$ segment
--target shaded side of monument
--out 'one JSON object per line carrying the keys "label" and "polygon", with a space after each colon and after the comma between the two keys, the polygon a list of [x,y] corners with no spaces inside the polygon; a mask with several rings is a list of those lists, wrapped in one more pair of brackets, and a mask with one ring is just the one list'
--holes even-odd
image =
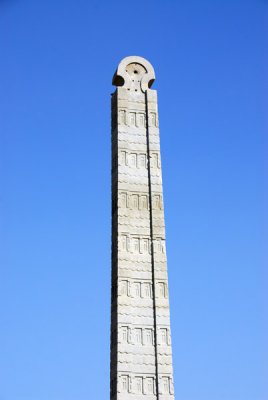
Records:
{"label": "shaded side of monument", "polygon": [[117,88],[112,97],[112,274],[111,319],[110,400],[174,400],[172,356],[170,326],[170,320],[164,220],[162,180],[157,100],[157,91],[150,89],[155,79],[154,69],[148,61],[138,56],[131,56],[121,61],[113,77],[113,83]]}

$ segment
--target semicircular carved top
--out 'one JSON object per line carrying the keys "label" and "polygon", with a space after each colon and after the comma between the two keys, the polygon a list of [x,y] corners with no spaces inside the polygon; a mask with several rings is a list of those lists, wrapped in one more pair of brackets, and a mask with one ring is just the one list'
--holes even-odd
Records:
{"label": "semicircular carved top", "polygon": [[120,63],[114,75],[112,83],[116,86],[120,86],[124,87],[129,90],[138,92],[142,91],[143,92],[147,91],[152,85],[155,79],[155,73],[153,68],[151,64],[145,59],[141,57],[137,56],[131,56],[123,59]]}

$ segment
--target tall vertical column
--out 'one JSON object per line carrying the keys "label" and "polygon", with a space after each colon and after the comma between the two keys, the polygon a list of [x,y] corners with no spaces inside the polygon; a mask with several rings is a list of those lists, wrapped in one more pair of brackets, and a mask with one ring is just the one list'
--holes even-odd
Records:
{"label": "tall vertical column", "polygon": [[155,78],[154,70],[150,63],[143,58],[134,56],[121,60],[112,82],[117,88],[112,97],[112,285],[111,328],[111,375],[110,396],[111,400],[174,400],[168,289],[162,185],[159,132],[158,124],[157,93],[150,88]]}

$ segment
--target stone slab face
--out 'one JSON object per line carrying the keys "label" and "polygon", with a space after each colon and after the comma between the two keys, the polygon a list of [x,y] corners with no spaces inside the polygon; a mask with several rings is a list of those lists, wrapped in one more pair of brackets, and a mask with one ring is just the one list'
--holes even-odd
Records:
{"label": "stone slab face", "polygon": [[157,101],[157,92],[150,89],[155,77],[154,70],[150,63],[141,57],[134,56],[123,59],[119,65],[112,82],[117,88],[112,97],[112,284],[111,327],[111,371],[110,400],[174,400],[168,288],[162,182]]}

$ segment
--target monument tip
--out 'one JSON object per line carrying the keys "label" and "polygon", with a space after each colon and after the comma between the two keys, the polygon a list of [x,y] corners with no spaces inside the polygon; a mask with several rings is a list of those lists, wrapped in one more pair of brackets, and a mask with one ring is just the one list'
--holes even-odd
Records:
{"label": "monument tip", "polygon": [[140,91],[144,92],[148,90],[152,85],[155,79],[155,74],[153,66],[145,59],[141,57],[137,56],[130,56],[123,59],[119,64],[115,73],[113,77],[112,84],[115,86],[122,86],[129,90],[134,91]]}

